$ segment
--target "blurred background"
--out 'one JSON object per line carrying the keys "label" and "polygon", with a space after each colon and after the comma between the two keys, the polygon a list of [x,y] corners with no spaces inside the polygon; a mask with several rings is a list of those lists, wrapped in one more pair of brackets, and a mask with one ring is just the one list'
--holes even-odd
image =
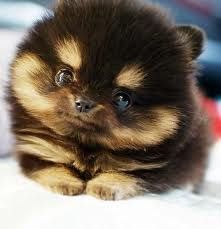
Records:
{"label": "blurred background", "polygon": [[[204,100],[205,106],[213,120],[213,128],[216,136],[221,136],[221,106],[219,101],[221,101],[221,0],[152,0],[153,3],[160,3],[170,10],[178,23],[196,24],[201,27],[207,32],[208,40],[206,44],[204,53],[200,56],[199,61],[201,65],[201,74],[197,79],[203,92],[207,96]],[[26,29],[31,26],[34,21],[41,18],[41,15],[52,8],[56,0],[0,0],[0,40],[1,38],[0,47],[0,65],[2,65],[3,72],[7,75],[8,65],[13,54],[17,43],[22,37]],[[143,0],[147,2],[149,0]]]}

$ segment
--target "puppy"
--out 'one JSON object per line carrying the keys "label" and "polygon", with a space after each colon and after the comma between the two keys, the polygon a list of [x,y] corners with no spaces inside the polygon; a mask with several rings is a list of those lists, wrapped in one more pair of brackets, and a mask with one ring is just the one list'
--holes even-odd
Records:
{"label": "puppy", "polygon": [[168,15],[157,6],[126,0],[62,0],[55,8],[53,14],[48,15],[34,25],[18,48],[17,54],[12,64],[9,97],[12,108],[13,130],[16,135],[16,154],[24,174],[52,191],[66,195],[74,195],[86,193],[105,200],[116,200],[129,198],[146,192],[161,193],[176,188],[191,187],[196,191],[202,181],[207,162],[209,142],[207,119],[201,109],[195,78],[197,71],[196,60],[202,50],[204,39],[204,33],[197,27],[182,25],[175,25]]}

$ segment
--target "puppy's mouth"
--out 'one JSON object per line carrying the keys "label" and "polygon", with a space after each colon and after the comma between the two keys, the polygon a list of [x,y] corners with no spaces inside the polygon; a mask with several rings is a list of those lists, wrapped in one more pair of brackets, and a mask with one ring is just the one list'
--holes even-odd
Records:
{"label": "puppy's mouth", "polygon": [[83,116],[79,115],[74,115],[69,113],[65,111],[60,111],[59,110],[58,115],[62,120],[66,121],[71,125],[72,125],[75,130],[81,132],[90,132],[91,135],[91,132],[100,132],[98,133],[104,132],[106,128],[105,125],[100,117],[92,117],[88,115]]}
{"label": "puppy's mouth", "polygon": [[77,116],[72,119],[71,118],[71,122],[76,129],[77,131],[87,133],[85,132],[90,132],[90,134],[95,132],[103,132],[105,128],[99,123],[99,120],[96,121],[96,123],[91,119],[87,118],[83,118],[79,116]]}

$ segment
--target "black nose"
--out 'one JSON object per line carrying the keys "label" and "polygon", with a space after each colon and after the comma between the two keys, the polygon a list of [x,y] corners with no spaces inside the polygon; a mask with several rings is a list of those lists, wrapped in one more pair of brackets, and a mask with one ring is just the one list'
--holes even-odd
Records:
{"label": "black nose", "polygon": [[75,102],[75,106],[77,111],[81,113],[86,113],[90,111],[94,106],[94,102],[88,99],[80,98],[78,98]]}

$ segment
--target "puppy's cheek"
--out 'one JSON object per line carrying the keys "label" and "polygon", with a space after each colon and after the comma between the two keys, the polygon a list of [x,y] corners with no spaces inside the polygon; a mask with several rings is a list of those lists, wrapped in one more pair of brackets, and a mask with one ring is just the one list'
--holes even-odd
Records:
{"label": "puppy's cheek", "polygon": [[[52,71],[49,66],[45,63],[37,56],[33,53],[25,53],[16,59],[12,67],[12,90],[14,94],[18,101],[28,113],[59,134],[66,135],[71,132],[71,128],[68,122],[61,118],[59,118],[57,113],[58,109],[62,107],[58,102],[61,102],[61,98],[65,98],[65,95],[69,92],[65,91],[47,92],[47,87],[51,87],[53,84],[53,75]],[[64,106],[66,103],[62,100],[62,105]]]}
{"label": "puppy's cheek", "polygon": [[47,111],[53,109],[54,105],[52,101],[47,97],[43,91],[47,86],[52,84],[51,77],[52,73],[50,69],[39,57],[32,53],[24,53],[21,57],[17,58],[12,67],[12,88],[14,95],[18,100],[18,101],[25,109],[31,113],[39,113]]}
{"label": "puppy's cheek", "polygon": [[101,142],[106,145],[113,149],[120,148],[138,148],[146,146],[150,146],[157,145],[174,136],[179,128],[179,112],[174,108],[161,107],[157,107],[149,111],[150,116],[145,119],[138,121],[136,128],[132,129],[124,126],[114,128],[110,130],[110,136],[101,136],[100,141]]}
{"label": "puppy's cheek", "polygon": [[[103,103],[102,105],[102,109],[95,115],[97,115],[96,119],[99,121],[101,120],[103,121],[103,125],[105,125],[107,129],[112,129],[116,127],[120,127],[121,125],[115,111],[114,110],[111,104],[107,103]],[[104,118],[105,116],[105,120]]]}
{"label": "puppy's cheek", "polygon": [[53,130],[56,133],[63,136],[66,136],[72,133],[73,129],[72,124],[67,121],[64,119],[62,119],[53,113],[46,113],[48,114],[43,114],[39,116],[39,120],[46,126]]}
{"label": "puppy's cheek", "polygon": [[[73,118],[73,110],[71,109],[71,105],[69,101],[65,98],[67,97],[63,97],[58,93],[54,95],[56,96],[50,96],[51,101],[53,101],[53,105],[49,110],[42,112],[36,111],[31,113],[34,116],[43,123],[43,124],[51,129],[58,134],[64,136],[70,135],[73,131],[73,124],[72,126]],[[61,96],[60,98],[59,100],[59,96]]]}

